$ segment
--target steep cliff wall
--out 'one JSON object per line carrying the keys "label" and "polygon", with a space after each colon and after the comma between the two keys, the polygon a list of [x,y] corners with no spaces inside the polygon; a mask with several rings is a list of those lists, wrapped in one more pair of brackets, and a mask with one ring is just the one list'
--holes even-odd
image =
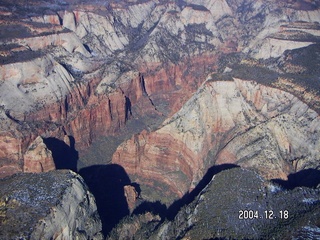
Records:
{"label": "steep cliff wall", "polygon": [[[3,4],[4,17],[1,21],[1,62],[0,75],[1,135],[0,144],[1,176],[9,175],[13,172],[21,171],[25,168],[24,155],[34,140],[39,136],[43,138],[53,137],[63,141],[65,136],[72,136],[75,140],[75,147],[80,151],[87,148],[98,137],[118,134],[130,118],[140,120],[149,115],[157,117],[169,117],[179,110],[204,81],[209,72],[219,71],[221,60],[230,53],[237,53],[243,57],[252,57],[262,59],[281,56],[286,50],[298,48],[319,42],[319,21],[318,6],[305,2],[301,5],[277,3],[270,1],[222,1],[179,2],[153,1],[133,2],[128,5],[116,2],[105,5],[71,2],[51,4],[47,9],[44,2],[37,1],[27,9],[20,1],[14,7],[7,2]],[[50,164],[42,169],[52,169]]]}
{"label": "steep cliff wall", "polygon": [[[62,72],[55,72],[36,81],[34,77],[30,77],[34,82],[30,83],[26,83],[19,78],[16,82],[7,80],[2,85],[2,90],[5,108],[2,110],[3,114],[2,129],[6,131],[3,135],[3,150],[0,157],[11,161],[12,167],[22,170],[23,164],[22,159],[33,140],[40,135],[45,138],[54,137],[63,140],[64,136],[69,135],[75,139],[77,149],[83,149],[88,146],[97,137],[109,134],[114,134],[125,126],[126,121],[131,118],[132,113],[131,106],[140,102],[143,109],[139,113],[150,114],[158,114],[145,92],[143,78],[137,74],[131,76],[123,81],[118,82],[111,87],[106,85],[98,87],[102,93],[96,95],[95,90],[98,82],[102,85],[101,76],[92,78],[87,81],[76,82],[72,76],[62,67],[58,63],[57,67],[62,69]],[[6,173],[7,170],[3,170],[2,175],[9,175],[11,172]],[[44,170],[51,167],[44,166]],[[25,77],[28,71],[24,72]],[[9,147],[9,142],[13,147]],[[29,74],[34,76],[35,73]],[[46,85],[53,86],[50,88]],[[23,69],[19,68],[23,73]],[[53,82],[50,83],[51,78]]]}
{"label": "steep cliff wall", "polygon": [[[320,26],[319,1],[230,0],[172,1],[151,0],[92,2],[76,0],[56,1],[31,0],[27,6],[24,1],[3,0],[0,6],[0,178],[19,172],[43,172],[58,168],[67,168],[77,170],[77,160],[81,163],[80,167],[98,164],[108,164],[112,154],[113,162],[123,166],[135,184],[121,186],[121,193],[131,213],[142,200],[160,200],[168,205],[194,189],[205,174],[213,165],[231,163],[254,169],[267,179],[278,178],[286,179],[288,175],[306,169],[319,168],[319,116],[312,108],[320,113],[319,68],[319,46]],[[57,231],[40,224],[34,234],[48,233],[47,237],[69,237],[75,233],[68,224],[50,214],[50,219],[45,220],[55,226],[62,224],[66,227]],[[135,228],[125,227],[132,236],[146,222],[158,222],[160,217],[148,213],[136,218]],[[101,166],[91,169],[86,167],[88,180],[94,178],[94,185],[104,186],[106,179],[102,171],[97,175]],[[103,226],[109,231],[124,215],[119,215],[110,226]],[[87,159],[81,154],[89,149],[93,156]],[[63,205],[58,207],[59,214],[70,210]],[[89,238],[96,233],[85,230],[83,237]],[[72,189],[67,198],[79,197]],[[128,139],[121,144],[113,155],[114,147],[124,139]],[[93,143],[98,140],[102,142],[98,150]],[[114,213],[117,209],[107,203]],[[103,224],[109,221],[104,215]],[[107,182],[115,188],[119,185]],[[95,153],[100,150],[99,160]],[[72,225],[78,224],[67,218]]]}
{"label": "steep cliff wall", "polygon": [[164,195],[174,193],[180,197],[196,186],[210,167],[215,164],[231,163],[255,169],[268,179],[277,178],[286,179],[288,174],[304,169],[318,166],[320,137],[318,130],[320,122],[319,116],[305,104],[292,95],[277,89],[264,86],[251,81],[244,81],[237,78],[232,81],[206,81],[178,112],[164,122],[158,130],[149,133],[145,131],[133,137],[119,146],[113,157],[113,162],[122,165],[130,175],[137,179],[136,181],[158,191],[158,198]]}
{"label": "steep cliff wall", "polygon": [[94,198],[88,189],[81,177],[70,171],[52,171],[47,173],[35,174],[31,174],[21,173],[1,180],[1,186],[0,190],[1,196],[1,216],[0,214],[1,229],[0,236],[4,239],[73,239],[77,238],[84,239],[103,239],[101,232],[101,222],[97,210]]}

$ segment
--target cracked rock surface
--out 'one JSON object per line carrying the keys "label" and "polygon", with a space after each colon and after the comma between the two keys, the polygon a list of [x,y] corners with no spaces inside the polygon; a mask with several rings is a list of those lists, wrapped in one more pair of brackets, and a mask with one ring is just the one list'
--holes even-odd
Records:
{"label": "cracked rock surface", "polygon": [[87,187],[83,180],[79,175],[67,170],[61,170],[37,174],[27,173],[20,173],[0,180],[0,215],[0,226],[1,224],[0,239],[103,239],[101,232],[102,228],[101,223],[93,195],[89,192]]}
{"label": "cracked rock surface", "polygon": [[319,227],[315,227],[319,224],[320,210],[320,194],[319,189],[315,189],[303,187],[298,187],[292,190],[285,190],[279,185],[266,180],[253,171],[239,168],[232,169],[223,171],[214,176],[211,181],[200,193],[193,202],[182,208],[173,221],[166,221],[161,226],[154,227],[153,231],[140,231],[134,239],[142,239],[146,238],[151,239],[304,239],[308,236],[311,240],[319,237],[320,231]]}

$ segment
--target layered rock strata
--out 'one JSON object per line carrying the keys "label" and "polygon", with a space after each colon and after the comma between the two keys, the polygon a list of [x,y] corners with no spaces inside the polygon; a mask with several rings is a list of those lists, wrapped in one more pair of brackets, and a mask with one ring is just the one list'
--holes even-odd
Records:
{"label": "layered rock strata", "polygon": [[70,171],[52,171],[47,173],[33,174],[22,173],[1,179],[0,196],[1,194],[0,218],[1,226],[0,237],[3,239],[98,239],[103,239],[101,232],[102,228],[100,219],[97,210],[94,198],[88,189],[81,177]]}
{"label": "layered rock strata", "polygon": [[127,172],[136,179],[135,181],[158,191],[158,198],[161,199],[163,195],[168,196],[173,193],[181,197],[196,186],[210,167],[215,164],[231,163],[255,169],[268,179],[279,178],[286,179],[288,174],[308,168],[313,168],[319,165],[319,156],[320,136],[318,131],[320,122],[319,115],[297,98],[290,94],[274,88],[267,87],[252,81],[244,81],[237,78],[232,81],[206,81],[178,112],[164,122],[160,128],[153,132],[144,131],[121,144],[113,156],[113,162],[122,165]]}
{"label": "layered rock strata", "polygon": [[[122,165],[134,181],[141,185],[141,199],[171,203],[194,189],[205,174],[215,164],[231,163],[256,170],[266,178],[287,178],[288,174],[319,167],[319,116],[309,108],[320,108],[304,104],[297,97],[309,104],[319,104],[319,92],[292,82],[291,74],[299,76],[312,86],[318,81],[317,67],[318,51],[313,51],[319,44],[319,1],[206,0],[196,1],[163,1],[155,0],[123,2],[119,1],[95,2],[72,0],[50,2],[39,0],[31,0],[27,7],[24,0],[12,2],[5,0],[0,5],[0,178],[19,172],[41,172],[71,166],[65,163],[59,166],[61,159],[52,159],[61,150],[72,150],[65,160],[72,156],[72,169],[77,170],[78,151],[86,150],[97,139],[107,136],[116,136],[121,133],[126,137],[145,129],[120,145],[113,157],[113,162]],[[58,204],[58,216],[54,209],[44,221],[52,223],[53,228],[39,224],[34,232],[26,231],[26,236],[46,236],[43,238],[99,238],[100,224],[95,216],[94,209],[89,210],[91,232],[78,218],[59,221],[61,212],[67,212],[72,217],[74,209]],[[129,208],[112,220],[112,226],[126,214],[134,210],[138,194],[132,186],[121,183],[106,182],[115,189],[120,186],[122,203]],[[127,225],[123,226],[124,238],[134,235],[146,222],[153,222],[156,226],[160,220],[158,216],[147,213],[136,218],[134,226]],[[228,62],[244,62],[248,60],[256,64],[248,67],[257,68],[258,77],[236,77],[231,75],[238,70]],[[257,79],[269,69],[284,75],[273,86],[290,91],[298,97],[270,87],[269,75],[263,77],[256,83],[238,79]],[[81,159],[82,167],[94,164],[109,163],[110,155],[109,144],[106,140],[101,159]],[[207,75],[212,72],[225,73],[235,77],[232,81],[212,77],[205,81]],[[88,171],[87,177],[101,183],[106,175]],[[302,51],[305,55],[307,66],[294,65]],[[71,190],[64,202],[85,193]],[[4,211],[15,206],[15,201],[3,200]],[[49,142],[57,143],[61,149],[49,151]],[[167,224],[158,236],[172,233]],[[82,213],[88,204],[76,200]],[[18,206],[29,206],[27,193],[23,193],[24,204]],[[112,212],[119,212],[112,202],[107,202]],[[4,234],[15,233],[8,225]],[[157,130],[153,131],[164,118],[168,118]],[[27,175],[33,182],[29,186],[38,184],[31,175]],[[103,224],[109,221],[104,210]],[[108,195],[105,191],[96,191],[102,195]],[[54,177],[49,182],[60,182]],[[45,206],[55,206],[46,201]],[[80,213],[79,218],[88,219]],[[123,236],[120,229],[116,235]],[[46,192],[41,196],[52,196]],[[64,228],[55,230],[60,224]],[[249,68],[244,68],[244,76]],[[194,236],[192,232],[187,237]],[[308,53],[313,52],[312,58]]]}
{"label": "layered rock strata", "polygon": [[[217,59],[229,53],[240,52],[256,58],[279,57],[285,50],[298,48],[318,42],[320,17],[318,5],[303,1],[303,5],[282,2],[262,1],[201,1],[196,4],[192,2],[166,2],[154,0],[126,4],[112,1],[106,5],[73,1],[49,3],[35,0],[27,9],[20,1],[14,6],[5,1],[2,5],[0,59],[2,64],[0,70],[0,96],[1,132],[0,141],[1,177],[24,170],[24,156],[29,146],[39,136],[46,138],[51,137],[63,140],[66,135],[74,137],[77,149],[84,150],[97,138],[118,133],[123,128],[130,117],[141,120],[144,116],[151,115],[157,118],[174,114],[196,90],[204,80],[207,73],[217,69]],[[44,170],[52,166],[43,166]]]}

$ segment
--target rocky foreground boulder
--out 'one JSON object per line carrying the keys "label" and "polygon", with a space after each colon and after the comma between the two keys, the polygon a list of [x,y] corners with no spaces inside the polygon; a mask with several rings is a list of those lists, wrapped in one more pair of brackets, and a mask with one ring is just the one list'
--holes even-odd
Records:
{"label": "rocky foreground boulder", "polygon": [[[182,236],[193,239],[208,239],[212,237],[216,237],[236,239],[283,239],[299,234],[303,227],[310,225],[314,226],[318,223],[320,215],[320,193],[319,189],[313,190],[309,188],[300,187],[290,191],[282,188],[278,185],[265,180],[259,175],[252,171],[239,168],[235,168],[230,170],[224,171],[214,177],[208,185],[190,205],[182,209],[172,223],[162,225],[159,232],[165,231],[159,235],[166,236],[174,235],[177,238]],[[318,236],[320,231],[318,227]]]}
{"label": "rocky foreground boulder", "polygon": [[87,187],[82,178],[78,175],[71,171],[63,170],[37,174],[27,173],[20,173],[0,180],[0,224],[1,228],[0,233],[0,239],[97,239],[103,239],[101,232],[102,226],[93,195],[89,192]]}

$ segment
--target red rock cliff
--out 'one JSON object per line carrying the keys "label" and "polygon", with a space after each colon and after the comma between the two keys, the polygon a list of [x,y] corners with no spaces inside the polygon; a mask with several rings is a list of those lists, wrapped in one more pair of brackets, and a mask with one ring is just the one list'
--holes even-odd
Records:
{"label": "red rock cliff", "polygon": [[[268,179],[279,178],[286,179],[288,174],[301,170],[307,167],[316,167],[319,153],[320,138],[319,133],[313,131],[320,126],[320,117],[305,104],[292,95],[277,89],[268,87],[252,82],[236,79],[232,81],[215,82],[211,81],[206,82],[178,112],[164,122],[162,127],[153,132],[143,132],[134,136],[119,146],[113,157],[113,163],[119,164],[141,185],[155,189],[152,196],[149,192],[143,196],[153,201],[155,196],[162,200],[161,195],[170,196],[173,192],[177,197],[181,197],[187,192],[193,189],[212,165],[217,164],[231,163],[255,169]],[[304,124],[296,121],[298,117]],[[298,163],[294,163],[298,159]]]}

